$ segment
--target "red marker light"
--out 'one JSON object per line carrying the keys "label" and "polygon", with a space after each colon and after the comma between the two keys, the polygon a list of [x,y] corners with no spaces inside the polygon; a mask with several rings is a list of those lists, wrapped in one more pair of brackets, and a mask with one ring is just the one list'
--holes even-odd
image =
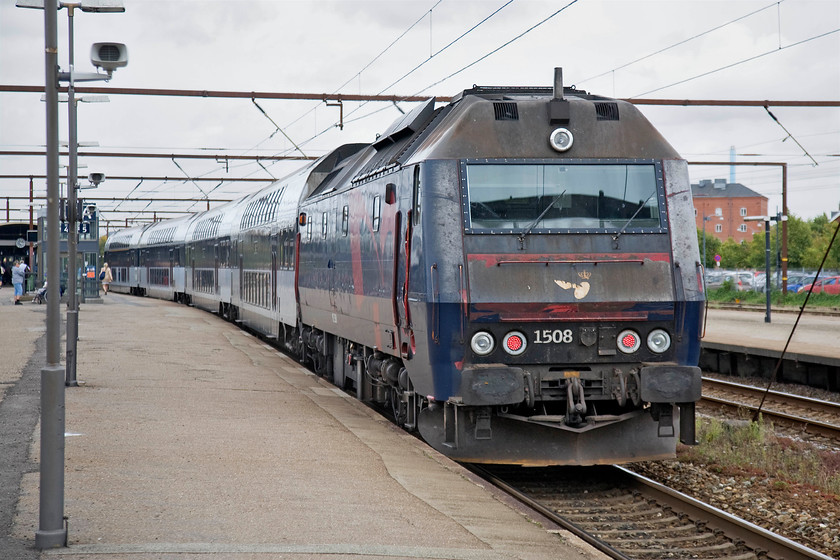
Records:
{"label": "red marker light", "polygon": [[527,340],[523,334],[519,332],[514,331],[509,333],[504,337],[503,346],[507,353],[511,355],[517,355],[521,354],[525,351],[527,344]]}
{"label": "red marker light", "polygon": [[618,349],[622,352],[628,354],[636,352],[639,349],[641,342],[639,334],[632,330],[625,330],[618,334],[617,343]]}

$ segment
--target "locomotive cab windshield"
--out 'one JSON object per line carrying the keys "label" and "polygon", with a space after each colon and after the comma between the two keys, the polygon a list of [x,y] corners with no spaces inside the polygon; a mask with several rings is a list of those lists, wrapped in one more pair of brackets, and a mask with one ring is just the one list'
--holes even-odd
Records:
{"label": "locomotive cab windshield", "polygon": [[522,231],[530,227],[532,231],[544,230],[577,229],[615,231],[628,226],[647,231],[664,229],[660,208],[661,198],[656,196],[660,188],[655,163],[513,163],[468,163],[465,168],[468,198],[467,229],[473,231],[489,230],[494,233]]}

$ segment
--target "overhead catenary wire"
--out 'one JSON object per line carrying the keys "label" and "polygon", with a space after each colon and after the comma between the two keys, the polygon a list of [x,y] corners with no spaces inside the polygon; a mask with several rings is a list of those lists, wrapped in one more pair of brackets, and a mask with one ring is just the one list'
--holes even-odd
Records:
{"label": "overhead catenary wire", "polygon": [[782,142],[784,142],[787,138],[791,138],[803,151],[805,155],[809,157],[815,166],[820,165],[817,162],[795,137],[787,129],[779,120],[769,109],[770,108],[765,104],[764,108],[768,114],[788,135]]}
{"label": "overhead catenary wire", "polygon": [[[404,99],[420,96],[421,93],[455,76],[496,53],[523,37],[532,31],[558,15],[580,0],[573,0],[567,4],[540,21],[506,42],[445,77],[427,86],[410,96],[406,96]],[[351,119],[346,118],[362,108],[364,104],[359,107],[349,112],[345,117],[345,122],[354,122],[366,118],[383,110],[383,108],[378,109],[370,113]],[[332,129],[333,125],[322,130],[303,142],[305,144],[313,140]],[[499,11],[494,12],[493,16]]]}
{"label": "overhead catenary wire", "polygon": [[[386,47],[381,51],[377,55],[350,78],[341,85],[336,88],[331,94],[335,94],[350,83],[356,78],[360,78],[362,73],[369,68],[380,58],[393,47],[410,31],[424,19],[429,15],[429,18],[435,8],[443,2],[443,0],[438,0],[434,5],[404,31]],[[285,126],[290,127],[315,111],[318,106],[316,105]],[[269,139],[270,137],[257,144],[260,145]],[[396,104],[396,99],[393,103]]]}
{"label": "overhead catenary wire", "polygon": [[[453,45],[461,40],[513,2],[513,0],[508,1],[488,15],[441,49],[385,88],[376,95],[380,95],[414,73],[432,59],[446,50]],[[414,23],[361,70],[356,74],[359,75],[370,66],[424,18],[426,14]],[[355,122],[387,109],[388,108],[380,108],[373,112],[352,119],[348,118],[370,102],[364,100],[360,105],[345,115],[345,122]],[[303,144],[308,143],[334,128],[333,124],[305,140]],[[289,127],[316,109],[314,107],[290,123]],[[353,80],[352,77],[335,91],[338,91]],[[439,0],[427,13],[431,13],[440,3]],[[400,110],[397,104],[398,98],[391,102]],[[401,99],[407,100],[408,96]]]}
{"label": "overhead catenary wire", "polygon": [[840,32],[840,28],[798,41],[789,45],[779,47],[778,49],[773,49],[720,67],[673,83],[650,90],[634,95],[631,98],[639,97],[676,86],[732,68],[787,49],[805,44],[809,42],[829,36],[836,33]]}
{"label": "overhead catenary wire", "polygon": [[[268,172],[268,167],[270,167],[270,165],[266,166],[267,165],[262,165],[259,161],[255,162],[264,170],[267,172]],[[353,119],[354,121],[357,120],[362,119],[367,117],[365,115],[361,115],[357,117],[359,118]],[[388,107],[382,109],[369,114],[374,114],[382,110],[387,110],[390,108]],[[253,166],[253,163],[248,163],[250,164],[242,164],[245,165],[256,167],[257,166]],[[323,131],[325,132],[332,129],[332,127],[328,127],[330,128],[327,128]],[[259,173],[259,169],[254,169],[254,173]],[[440,3],[441,2],[437,2],[434,6],[435,7],[437,7]],[[423,20],[423,18],[419,18],[418,22]],[[781,37],[780,39],[780,43],[779,45],[781,49]],[[777,6],[781,3],[780,2],[776,4],[778,5]],[[438,18],[438,21],[440,21],[440,18]],[[724,162],[722,165],[726,165]],[[277,170],[278,169],[273,170],[276,172]],[[820,159],[821,163],[823,162]],[[424,14],[424,18],[426,14]],[[783,48],[787,48],[789,47],[785,47]],[[800,134],[800,138],[802,137]],[[772,4],[771,6],[768,7],[772,7]],[[744,17],[746,16],[741,16]],[[783,1],[785,0],[781,0]]]}
{"label": "overhead catenary wire", "polygon": [[545,18],[511,39],[470,63],[466,65],[442,79],[427,86],[413,95],[417,95],[459,74],[505,48],[552,19],[579,1],[580,0],[573,0],[568,3]]}
{"label": "overhead catenary wire", "polygon": [[764,11],[774,6],[779,5],[786,0],[780,0],[764,7],[709,29],[686,39],[682,40],[643,56],[604,72],[581,80],[575,80],[578,85],[607,75],[647,59],[655,56],[709,34],[745,19]]}
{"label": "overhead catenary wire", "polygon": [[306,155],[301,149],[282,129],[267,113],[256,101],[254,97],[250,100],[268,120],[274,125],[276,129],[275,134],[278,130],[295,148],[295,149],[301,153],[301,155],[306,156]]}
{"label": "overhead catenary wire", "polygon": [[513,2],[515,0],[509,0],[501,6],[453,40],[445,46],[432,54],[425,60],[410,70],[397,80],[384,88],[379,92],[379,96],[396,85],[415,72],[434,58],[442,53],[465,37],[496,15]]}

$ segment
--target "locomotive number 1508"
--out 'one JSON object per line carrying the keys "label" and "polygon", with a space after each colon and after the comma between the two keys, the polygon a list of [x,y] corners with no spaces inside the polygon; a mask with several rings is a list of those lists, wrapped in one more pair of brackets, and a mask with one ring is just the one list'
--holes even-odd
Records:
{"label": "locomotive number 1508", "polygon": [[573,342],[573,331],[570,329],[556,329],[554,330],[546,329],[534,331],[534,344],[546,344],[550,343],[559,344],[563,343],[567,344]]}

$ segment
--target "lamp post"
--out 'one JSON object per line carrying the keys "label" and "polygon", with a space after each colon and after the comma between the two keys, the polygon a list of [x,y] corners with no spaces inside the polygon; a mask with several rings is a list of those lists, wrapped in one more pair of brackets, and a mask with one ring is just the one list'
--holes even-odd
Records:
{"label": "lamp post", "polygon": [[67,189],[68,210],[67,214],[68,228],[67,246],[68,250],[68,302],[66,340],[66,371],[65,382],[66,386],[78,386],[77,373],[77,352],[79,300],[77,296],[78,262],[78,226],[79,222],[77,193],[78,187],[78,150],[79,144],[77,136],[77,102],[98,102],[107,101],[107,96],[89,96],[76,99],[74,95],[73,24],[73,15],[74,7],[68,5],[69,33],[69,61],[70,67],[68,87],[68,127],[69,131]]}
{"label": "lamp post", "polygon": [[744,217],[744,221],[764,221],[765,225],[765,280],[766,306],[765,323],[771,323],[771,289],[770,240],[770,222],[786,221],[788,216],[777,215],[775,216],[750,216]]}
{"label": "lamp post", "polygon": [[66,340],[66,374],[65,385],[78,387],[77,374],[78,308],[77,286],[78,272],[77,254],[78,250],[78,227],[77,204],[78,172],[77,111],[74,81],[87,81],[110,80],[110,73],[105,77],[99,74],[91,75],[87,74],[81,75],[75,73],[74,54],[74,16],[76,7],[84,12],[125,12],[121,2],[109,1],[70,1],[60,0],[59,5],[68,9],[68,51],[69,73],[59,73],[59,80],[68,81],[68,124],[69,136],[68,199],[68,302]]}
{"label": "lamp post", "polygon": [[703,252],[703,264],[704,270],[707,266],[706,253],[706,223],[716,217],[722,220],[723,218],[717,214],[715,214],[708,216],[705,214],[705,210],[703,210],[702,219],[702,230]]}
{"label": "lamp post", "polygon": [[[73,70],[73,33],[72,18],[75,8],[91,12],[124,12],[121,0],[78,0],[73,2],[61,0],[17,0],[18,7],[44,10],[45,42],[46,147],[47,186],[47,281],[55,295],[47,301],[47,340],[46,365],[41,372],[41,446],[40,469],[39,524],[35,537],[35,547],[39,549],[67,546],[68,533],[64,520],[65,386],[66,370],[60,366],[60,292],[59,213],[58,152],[58,86],[61,79],[70,81],[69,109],[71,113],[69,146],[72,153],[67,194],[72,197],[71,218],[75,218],[75,187],[77,172],[75,105],[72,95],[74,80],[109,80],[113,70],[128,63],[125,46],[120,44],[103,44],[117,50],[116,56],[90,57],[95,65],[106,69],[107,74],[76,74]],[[60,7],[66,7],[70,16],[70,73],[61,73],[58,65],[57,26],[57,12]],[[75,348],[77,324],[74,309],[73,335],[68,310],[67,347],[73,346],[73,369],[75,373]],[[71,234],[68,238],[69,255],[72,263],[68,276],[75,284],[75,246],[70,246]],[[75,231],[72,222],[68,231]],[[76,297],[73,289],[71,297]]]}

